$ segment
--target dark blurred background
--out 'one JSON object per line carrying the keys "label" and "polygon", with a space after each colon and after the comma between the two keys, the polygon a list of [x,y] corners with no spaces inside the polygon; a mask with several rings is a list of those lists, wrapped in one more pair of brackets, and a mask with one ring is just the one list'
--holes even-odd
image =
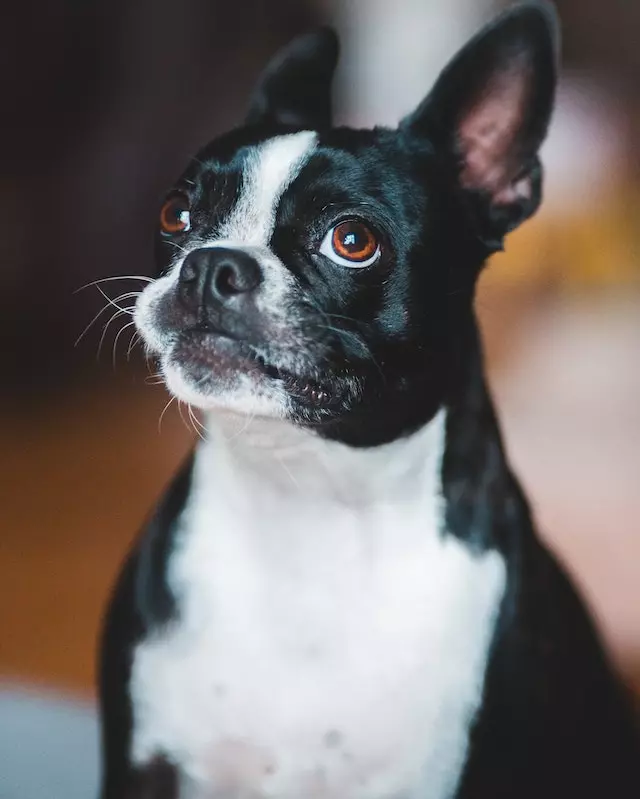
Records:
{"label": "dark blurred background", "polygon": [[[95,778],[95,729],[92,709],[95,636],[109,587],[136,529],[195,436],[172,405],[157,425],[167,399],[136,346],[126,357],[133,330],[127,313],[114,318],[97,348],[114,309],[96,287],[78,288],[99,279],[152,273],[152,243],[159,200],[195,149],[218,133],[241,120],[251,83],[270,54],[293,35],[326,20],[340,28],[344,52],[336,88],[337,119],[353,124],[392,123],[419,101],[454,50],[502,4],[485,0],[319,0],[43,0],[3,6],[0,34],[0,600],[0,795],[4,799],[86,796]],[[539,216],[515,235],[484,276],[478,306],[487,344],[489,367],[512,458],[532,498],[543,534],[573,572],[595,612],[614,659],[631,686],[640,692],[640,151],[640,4],[626,0],[557,0],[564,25],[564,67],[556,117],[544,154],[548,175],[545,204]],[[109,297],[129,308],[142,281],[116,280],[98,284]],[[81,769],[67,752],[84,750]],[[100,310],[79,344],[75,341]]]}

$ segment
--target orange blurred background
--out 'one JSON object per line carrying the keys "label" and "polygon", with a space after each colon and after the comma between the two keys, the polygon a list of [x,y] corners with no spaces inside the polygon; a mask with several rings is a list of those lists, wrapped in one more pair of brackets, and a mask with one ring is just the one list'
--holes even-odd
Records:
{"label": "orange blurred background", "polygon": [[[327,19],[340,28],[345,52],[336,87],[338,119],[355,124],[392,123],[421,99],[446,59],[500,5],[486,0],[294,0],[264,3],[253,0],[136,0],[84,3],[73,0],[42,0],[35,8],[14,7],[0,29],[2,124],[0,131],[0,342],[1,353],[0,447],[0,795],[5,799],[84,796],[95,781],[95,721],[92,708],[96,634],[109,588],[130,541],[196,435],[172,404],[157,424],[169,397],[153,381],[137,347],[126,357],[132,328],[119,332],[130,318],[115,319],[105,334],[100,359],[95,354],[110,312],[107,308],[74,348],[74,342],[107,301],[94,287],[74,293],[81,285],[109,276],[149,274],[152,270],[152,238],[159,197],[198,146],[240,118],[251,82],[270,53],[294,34]],[[640,166],[639,5],[619,0],[563,0],[557,3],[564,21],[565,58],[557,112],[544,156],[548,177],[545,203],[539,215],[514,235],[483,277],[478,307],[487,345],[488,365],[511,456],[533,502],[542,533],[575,576],[596,615],[610,650],[625,679],[640,693]],[[51,747],[84,729],[78,745],[90,747],[82,768]],[[38,757],[29,756],[29,775],[19,773],[19,735],[33,741],[40,734]],[[140,289],[137,281],[103,283],[109,297]],[[38,701],[49,702],[50,715],[42,715]],[[78,707],[82,719],[64,713]]]}

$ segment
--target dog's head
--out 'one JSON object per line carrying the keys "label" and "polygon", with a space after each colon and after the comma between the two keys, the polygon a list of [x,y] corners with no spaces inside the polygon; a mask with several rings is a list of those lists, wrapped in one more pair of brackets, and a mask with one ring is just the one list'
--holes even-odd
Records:
{"label": "dog's head", "polygon": [[538,155],[551,115],[556,77],[556,22],[546,6],[525,5],[508,12],[474,38],[446,68],[425,100],[395,129],[356,130],[331,127],[331,84],[338,53],[336,36],[327,29],[296,40],[269,64],[254,94],[245,126],[213,141],[196,156],[168,196],[160,212],[159,276],[140,296],[134,317],[148,348],[158,356],[167,385],[177,397],[203,409],[220,407],[244,413],[280,417],[352,443],[372,444],[392,439],[426,421],[446,399],[454,364],[464,357],[464,341],[473,319],[472,301],[476,279],[487,255],[500,248],[504,236],[535,211],[540,201],[541,171]]}

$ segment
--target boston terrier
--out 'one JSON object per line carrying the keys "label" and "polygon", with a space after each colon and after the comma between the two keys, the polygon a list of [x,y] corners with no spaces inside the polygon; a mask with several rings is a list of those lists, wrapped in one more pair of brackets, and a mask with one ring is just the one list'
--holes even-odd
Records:
{"label": "boston terrier", "polygon": [[559,30],[551,7],[535,3],[513,7],[472,39],[444,70],[426,99],[394,129],[357,130],[331,126],[331,85],[338,54],[337,36],[328,29],[297,39],[268,65],[253,95],[245,123],[204,147],[171,190],[159,213],[159,273],[136,300],[135,322],[172,395],[204,412],[206,434],[164,497],[124,567],[108,612],[100,664],[104,770],[101,799],[639,799],[640,752],[632,706],[609,666],[591,621],[570,582],[535,534],[526,500],[508,464],[483,370],[473,303],[476,284],[487,257],[502,247],[505,235],[533,214],[540,202],[542,173],[538,155],[553,110]]}

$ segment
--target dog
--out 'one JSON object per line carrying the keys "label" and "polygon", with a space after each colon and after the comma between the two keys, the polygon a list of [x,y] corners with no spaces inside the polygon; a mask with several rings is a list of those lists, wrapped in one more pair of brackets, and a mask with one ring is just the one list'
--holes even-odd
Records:
{"label": "dog", "polygon": [[640,748],[631,704],[607,660],[591,621],[568,578],[536,536],[525,498],[508,464],[483,369],[473,304],[476,282],[489,255],[502,248],[505,236],[535,212],[541,199],[542,172],[538,154],[552,115],[558,58],[558,22],[550,5],[516,5],[479,32],[444,69],[427,98],[394,129],[357,130],[331,127],[331,83],[338,56],[337,36],[327,28],[295,40],[269,63],[251,99],[245,124],[204,146],[167,196],[159,215],[159,273],[137,298],[134,321],[173,395],[205,412],[206,434],[160,503],[121,573],[105,622],[100,678],[103,757],[102,799],[622,799],[640,796]]}

